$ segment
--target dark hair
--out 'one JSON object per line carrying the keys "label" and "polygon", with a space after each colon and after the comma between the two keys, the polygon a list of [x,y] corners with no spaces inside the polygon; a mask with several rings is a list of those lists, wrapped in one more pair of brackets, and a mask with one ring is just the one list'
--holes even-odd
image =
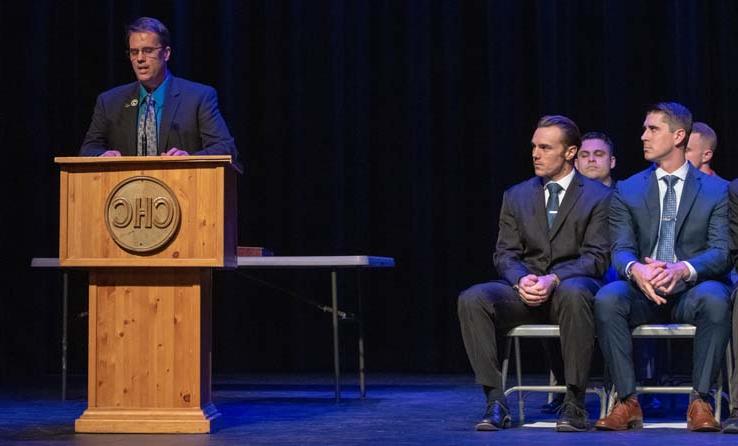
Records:
{"label": "dark hair", "polygon": [[149,32],[157,34],[160,44],[164,47],[170,46],[170,36],[169,31],[164,24],[155,18],[145,17],[140,17],[126,27],[126,46],[128,48],[130,36],[133,33]]}
{"label": "dark hair", "polygon": [[562,115],[547,115],[540,118],[537,124],[537,128],[556,126],[561,130],[563,136],[562,141],[566,147],[576,146],[578,150],[581,145],[581,134],[575,122],[568,118]]}
{"label": "dark hair", "polygon": [[610,156],[615,156],[615,146],[612,140],[605,133],[597,131],[592,131],[584,134],[581,138],[582,141],[589,140],[598,139],[603,141],[608,147],[610,152]]}
{"label": "dark hair", "polygon": [[692,113],[684,106],[675,102],[662,102],[649,106],[647,110],[647,114],[654,113],[663,113],[669,126],[669,130],[673,132],[681,128],[685,130],[685,138],[681,145],[685,147],[692,131]]}
{"label": "dark hair", "polygon": [[692,133],[701,134],[707,141],[714,154],[717,148],[717,136],[714,130],[710,126],[703,122],[694,122],[692,126]]}

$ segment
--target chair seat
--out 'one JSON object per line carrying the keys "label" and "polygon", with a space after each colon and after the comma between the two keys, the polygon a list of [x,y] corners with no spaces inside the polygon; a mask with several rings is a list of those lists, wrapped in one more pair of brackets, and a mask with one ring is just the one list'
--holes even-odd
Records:
{"label": "chair seat", "polygon": [[674,338],[693,338],[696,332],[696,326],[689,324],[646,324],[635,327],[632,331],[632,336],[635,338],[659,337]]}
{"label": "chair seat", "polygon": [[525,337],[542,338],[551,337],[556,338],[560,337],[560,329],[559,325],[537,324],[530,324],[528,325],[520,325],[510,330],[506,335],[510,337]]}

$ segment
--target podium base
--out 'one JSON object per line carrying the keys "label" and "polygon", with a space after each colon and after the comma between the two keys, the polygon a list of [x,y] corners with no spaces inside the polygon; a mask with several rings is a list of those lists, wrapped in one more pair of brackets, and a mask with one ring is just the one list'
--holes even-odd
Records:
{"label": "podium base", "polygon": [[211,422],[220,415],[214,405],[210,404],[204,409],[193,408],[179,409],[111,409],[89,408],[75,421],[75,432],[81,433],[211,433]]}

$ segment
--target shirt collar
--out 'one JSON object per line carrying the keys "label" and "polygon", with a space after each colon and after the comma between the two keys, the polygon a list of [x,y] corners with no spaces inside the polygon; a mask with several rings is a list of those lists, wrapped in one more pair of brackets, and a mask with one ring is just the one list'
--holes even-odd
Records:
{"label": "shirt collar", "polygon": [[671,173],[667,172],[660,167],[657,168],[655,172],[658,181],[660,181],[664,176],[669,175],[677,176],[680,180],[685,181],[689,170],[689,162],[685,161],[683,165],[675,171]]}
{"label": "shirt collar", "polygon": [[[163,104],[164,98],[171,76],[168,72],[163,82],[154,90],[151,93],[155,102],[158,106]],[[149,94],[143,85],[139,84],[139,102],[141,106],[145,105],[145,97]]]}
{"label": "shirt collar", "polygon": [[564,177],[556,181],[548,181],[543,185],[545,189],[547,185],[551,183],[555,183],[559,184],[562,188],[563,191],[566,191],[571,183],[574,177],[575,173],[575,169],[572,168],[572,169],[569,174],[568,174]]}

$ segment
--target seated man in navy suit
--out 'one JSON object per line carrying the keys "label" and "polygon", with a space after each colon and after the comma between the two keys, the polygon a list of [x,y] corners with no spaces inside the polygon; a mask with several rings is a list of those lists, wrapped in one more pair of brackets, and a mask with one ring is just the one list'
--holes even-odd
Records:
{"label": "seated man in navy suit", "polygon": [[674,322],[694,324],[697,328],[694,344],[693,367],[693,390],[687,414],[688,429],[692,431],[716,431],[720,429],[708,401],[710,389],[720,369],[731,329],[729,289],[726,278],[730,268],[727,208],[727,186],[725,182],[704,174],[687,162],[685,152],[692,126],[692,115],[686,107],[676,103],[658,103],[647,110],[642,136],[644,158],[654,164],[644,171],[618,182],[611,201],[610,226],[612,237],[612,261],[621,279],[605,286],[596,294],[595,309],[599,343],[619,399],[610,414],[596,423],[597,428],[603,430],[621,430],[641,426],[644,418],[636,396],[636,385],[633,367],[631,329],[665,314]]}
{"label": "seated man in navy suit", "polygon": [[477,381],[484,390],[487,407],[483,418],[476,426],[477,430],[493,431],[511,426],[511,420],[505,398],[497,352],[496,331],[504,331],[525,323],[553,323],[561,326],[561,350],[566,366],[564,372],[567,391],[556,427],[558,431],[583,431],[588,429],[584,400],[594,343],[595,330],[593,311],[594,296],[601,285],[601,279],[608,265],[609,240],[607,226],[607,215],[610,190],[599,182],[588,179],[574,170],[574,160],[581,143],[579,130],[574,122],[563,116],[544,116],[539,122],[531,140],[532,161],[536,176],[510,188],[504,194],[499,219],[499,232],[493,262],[502,280],[475,285],[460,294],[458,301],[458,312],[464,344]]}
{"label": "seated man in navy suit", "polygon": [[190,154],[209,155],[231,155],[234,163],[238,163],[237,152],[234,141],[219,111],[216,91],[211,87],[175,77],[167,70],[167,63],[172,53],[168,30],[159,20],[142,16],[127,27],[128,54],[137,81],[114,88],[99,95],[90,125],[79,153],[84,156],[117,156],[186,155]]}
{"label": "seated man in navy suit", "polygon": [[736,361],[738,358],[738,305],[735,305],[735,300],[738,295],[738,282],[736,274],[738,270],[738,178],[729,183],[729,216],[731,260],[734,268],[731,272],[731,280],[734,288],[732,300],[734,304],[732,314],[732,344],[733,364],[732,375],[730,378],[730,396],[732,410],[730,416],[723,423],[723,433],[738,434],[738,368],[736,368]]}

